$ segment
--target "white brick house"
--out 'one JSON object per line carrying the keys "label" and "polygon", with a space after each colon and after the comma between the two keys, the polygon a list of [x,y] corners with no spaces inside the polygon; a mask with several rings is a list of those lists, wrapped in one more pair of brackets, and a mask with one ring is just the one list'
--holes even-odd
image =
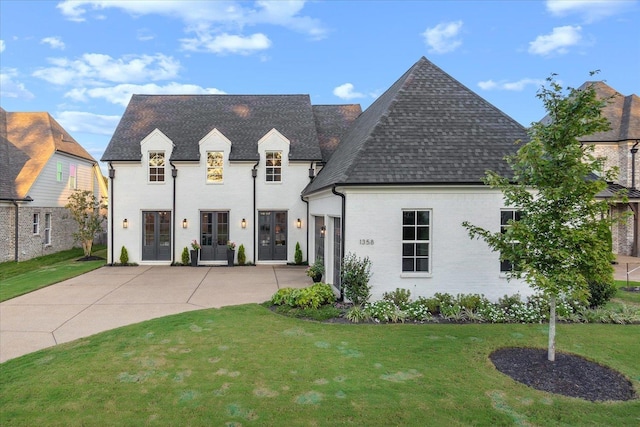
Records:
{"label": "white brick house", "polygon": [[249,263],[293,263],[295,243],[300,243],[306,261],[323,260],[326,266],[324,281],[339,287],[340,262],[347,252],[372,259],[374,298],[396,288],[409,288],[414,296],[440,293],[482,293],[493,299],[518,292],[525,295],[532,291],[521,281],[506,281],[504,262],[482,242],[470,240],[461,223],[466,220],[497,231],[515,212],[504,205],[501,194],[484,186],[482,179],[487,169],[510,173],[502,157],[515,151],[515,140],[528,138],[525,129],[423,57],[363,113],[358,105],[312,106],[307,95],[134,95],[103,157],[110,167],[110,213],[109,262],[118,262],[121,247],[127,247],[130,261],[145,264],[168,264],[179,260],[183,249],[196,239],[202,246],[199,263],[209,265],[226,264],[226,241],[244,245]]}

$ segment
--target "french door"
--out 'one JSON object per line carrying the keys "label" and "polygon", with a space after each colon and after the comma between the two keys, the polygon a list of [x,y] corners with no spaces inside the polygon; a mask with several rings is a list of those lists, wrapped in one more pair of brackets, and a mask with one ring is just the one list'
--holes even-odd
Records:
{"label": "french door", "polygon": [[263,261],[272,260],[287,260],[287,211],[261,211],[259,214],[259,240],[258,259]]}
{"label": "french door", "polygon": [[229,212],[211,212],[201,212],[201,231],[200,242],[201,246],[200,255],[200,259],[204,261],[211,260],[227,260],[227,243],[229,240]]}
{"label": "french door", "polygon": [[143,233],[142,260],[171,260],[171,212],[167,211],[145,211],[143,214]]}

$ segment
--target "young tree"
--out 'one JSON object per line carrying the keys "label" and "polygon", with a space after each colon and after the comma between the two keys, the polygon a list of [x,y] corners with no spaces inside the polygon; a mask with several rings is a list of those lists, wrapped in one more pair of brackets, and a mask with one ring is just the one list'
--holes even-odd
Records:
{"label": "young tree", "polygon": [[576,138],[609,129],[609,123],[600,113],[606,101],[597,98],[594,88],[589,86],[581,90],[568,87],[566,96],[552,74],[547,80],[550,86],[541,88],[537,96],[541,99],[548,114],[548,120],[533,124],[529,132],[530,141],[522,145],[515,155],[505,158],[513,172],[513,177],[505,177],[491,171],[487,172],[485,183],[502,191],[506,205],[521,211],[520,220],[511,222],[504,232],[492,232],[464,221],[463,226],[469,231],[470,237],[483,239],[492,249],[500,252],[501,260],[509,260],[515,268],[509,277],[522,278],[531,286],[549,297],[550,311],[548,360],[555,361],[555,311],[557,298],[565,294],[584,299],[588,294],[588,282],[613,283],[613,276],[610,228],[613,220],[609,216],[609,205],[607,201],[594,199],[597,194],[607,187],[606,181],[614,180],[616,170],[604,170],[604,159],[595,157],[592,146],[582,144]]}
{"label": "young tree", "polygon": [[81,244],[86,258],[91,256],[93,240],[96,234],[103,229],[103,221],[107,217],[101,213],[106,207],[102,199],[99,202],[95,195],[90,190],[77,190],[69,196],[67,205],[65,206],[70,212],[73,218],[78,223],[78,230],[73,235],[74,239]]}

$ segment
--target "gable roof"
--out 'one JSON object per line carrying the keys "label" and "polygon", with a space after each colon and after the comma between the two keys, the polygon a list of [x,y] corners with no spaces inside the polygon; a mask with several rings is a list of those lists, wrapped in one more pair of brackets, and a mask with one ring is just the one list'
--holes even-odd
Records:
{"label": "gable roof", "polygon": [[353,126],[338,147],[330,161],[303,192],[308,194],[333,185],[448,184],[481,184],[486,170],[493,170],[505,176],[511,176],[511,171],[503,158],[517,151],[516,140],[528,140],[526,129],[423,57],[357,118]]}
{"label": "gable roof", "polygon": [[340,142],[351,127],[356,118],[362,113],[360,104],[347,104],[345,105],[316,105],[312,106],[323,162],[328,162],[331,156],[338,146]]}
{"label": "gable roof", "polygon": [[96,160],[47,112],[8,112],[0,107],[0,149],[1,159],[6,159],[4,164],[0,164],[0,198],[21,199],[25,197],[47,162],[55,152],[60,152],[90,161],[97,165]]}
{"label": "gable roof", "polygon": [[174,143],[171,161],[199,161],[199,141],[215,128],[232,142],[230,160],[259,160],[257,143],[266,134],[274,128],[290,140],[290,160],[322,160],[309,95],[133,95],[101,160],[106,161],[139,161],[142,157],[140,142],[157,128]]}
{"label": "gable roof", "polygon": [[610,131],[596,133],[578,138],[583,142],[616,142],[620,141],[640,139],[640,97],[634,94],[624,96],[602,81],[592,81],[583,83],[578,89],[582,90],[590,86],[594,87],[596,94],[599,99],[607,99],[608,103],[602,110],[602,115],[609,120],[611,127]]}

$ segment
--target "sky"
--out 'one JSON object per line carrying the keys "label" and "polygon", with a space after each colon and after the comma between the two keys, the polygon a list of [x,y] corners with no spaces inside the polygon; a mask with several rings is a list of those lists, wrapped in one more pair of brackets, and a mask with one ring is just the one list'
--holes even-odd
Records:
{"label": "sky", "polygon": [[565,87],[578,87],[588,80],[603,80],[623,95],[640,94],[640,0],[436,1],[345,1],[329,0],[299,1],[107,1],[99,0],[55,1],[0,0],[0,106],[8,111],[47,111],[99,161],[132,94],[310,94],[312,104],[360,103],[364,110],[422,56],[526,127],[546,114],[536,94],[551,74]]}

